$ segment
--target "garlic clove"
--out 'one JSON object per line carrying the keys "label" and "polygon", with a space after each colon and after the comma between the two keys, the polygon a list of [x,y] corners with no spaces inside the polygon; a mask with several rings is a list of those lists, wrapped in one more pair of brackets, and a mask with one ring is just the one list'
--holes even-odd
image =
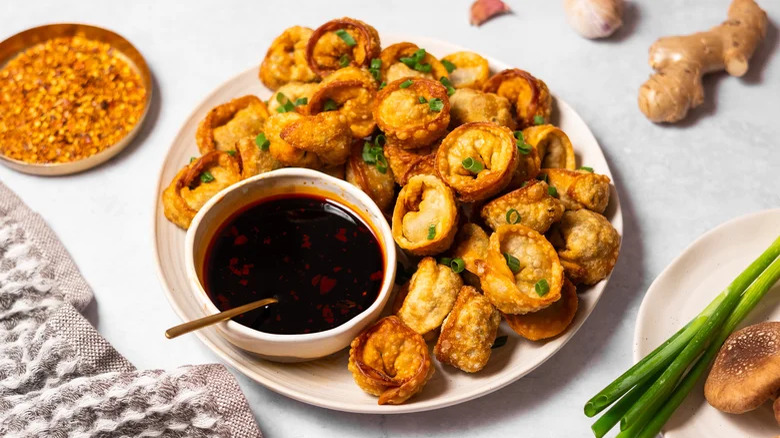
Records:
{"label": "garlic clove", "polygon": [[576,30],[582,36],[589,39],[602,38],[609,36],[622,26],[623,0],[564,0],[564,9],[570,26]]}
{"label": "garlic clove", "polygon": [[497,15],[510,12],[510,7],[500,0],[476,0],[472,5],[470,9],[470,23],[473,25],[479,26],[488,20]]}

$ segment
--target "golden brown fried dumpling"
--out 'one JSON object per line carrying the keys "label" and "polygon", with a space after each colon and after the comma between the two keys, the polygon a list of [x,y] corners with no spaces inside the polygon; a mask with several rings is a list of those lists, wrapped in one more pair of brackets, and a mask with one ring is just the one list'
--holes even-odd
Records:
{"label": "golden brown fried dumpling", "polygon": [[385,164],[379,162],[372,164],[367,163],[363,157],[364,145],[362,141],[355,141],[352,147],[352,151],[347,162],[346,171],[346,180],[364,191],[378,205],[381,210],[387,210],[392,204],[395,194],[395,181],[393,175],[392,169]]}
{"label": "golden brown fried dumpling", "polygon": [[305,116],[285,126],[279,135],[283,140],[297,149],[316,154],[325,166],[331,166],[345,164],[351,150],[352,136],[349,127],[338,113],[326,112],[311,116]]}
{"label": "golden brown fried dumpling", "polygon": [[573,170],[576,168],[575,154],[571,143],[567,135],[561,129],[549,124],[528,127],[523,130],[523,135],[525,142],[535,147],[540,158],[542,168],[563,168]]}
{"label": "golden brown fried dumpling", "polygon": [[428,174],[435,175],[435,155],[438,148],[439,144],[435,144],[431,146],[417,149],[407,149],[400,147],[394,140],[388,140],[384,147],[384,153],[390,167],[397,183],[402,186],[406,184],[410,177],[420,174]]}
{"label": "golden brown fried dumpling", "polygon": [[268,109],[270,114],[276,114],[281,112],[285,112],[284,106],[288,104],[288,102],[294,106],[294,110],[303,114],[306,113],[307,104],[311,99],[319,84],[313,83],[291,82],[278,88],[272,95],[268,102]]}
{"label": "golden brown fried dumpling", "polygon": [[541,169],[539,156],[535,147],[526,144],[526,146],[522,149],[518,148],[518,164],[513,174],[512,179],[507,187],[510,190],[516,189],[522,187],[526,183],[534,179],[538,176]]}
{"label": "golden brown fried dumpling", "polygon": [[434,354],[440,362],[449,364],[463,371],[471,373],[479,371],[484,368],[490,358],[491,348],[495,340],[501,317],[499,313],[484,296],[471,286],[463,286],[460,291],[454,306],[451,312],[444,322],[440,335],[434,348]]}
{"label": "golden brown fried dumpling", "polygon": [[199,209],[214,195],[223,189],[242,179],[239,159],[223,151],[213,151],[205,154],[180,170],[162,194],[164,213],[167,219],[183,229],[187,229]]}
{"label": "golden brown fried dumpling", "polygon": [[349,126],[354,138],[363,138],[372,134],[376,126],[372,112],[373,103],[375,99],[377,87],[371,76],[356,67],[347,67],[332,74],[317,86],[316,92],[309,101],[308,110],[310,114],[314,115],[322,112],[335,111],[340,115]]}
{"label": "golden brown fried dumpling", "polygon": [[476,260],[486,260],[489,243],[489,238],[486,232],[479,226],[473,223],[466,223],[461,227],[456,236],[454,248],[452,255],[453,258],[461,258],[464,262],[466,270],[475,274],[478,272]]}
{"label": "golden brown fried dumpling", "polygon": [[567,210],[589,209],[598,213],[603,213],[609,203],[610,189],[610,179],[606,176],[583,170],[551,169],[542,169],[540,173],[545,175],[550,186],[555,187],[560,198]]}
{"label": "golden brown fried dumpling", "polygon": [[213,108],[199,124],[196,134],[196,142],[201,154],[217,150],[222,151],[235,150],[235,143],[244,137],[255,136],[263,130],[264,122],[270,116],[266,106],[257,96],[247,95]]}
{"label": "golden brown fried dumpling", "polygon": [[273,158],[277,160],[286,166],[293,166],[319,169],[323,167],[322,160],[315,154],[298,148],[284,140],[281,135],[285,128],[295,122],[304,118],[305,116],[295,112],[273,114],[267,121],[265,125],[265,133],[266,137],[269,142],[269,150]]}
{"label": "golden brown fried dumpling", "polygon": [[379,57],[381,48],[379,35],[375,28],[359,20],[345,17],[340,19],[334,19],[317,28],[310,37],[306,50],[306,56],[309,67],[318,75],[325,77],[343,67],[345,61],[349,65],[369,68],[372,59]]}
{"label": "golden brown fried dumpling", "polygon": [[456,68],[450,73],[449,78],[456,89],[469,88],[480,89],[489,76],[489,66],[488,61],[477,53],[466,51],[461,51],[446,56],[441,60],[445,63],[448,62]]}
{"label": "golden brown fried dumpling", "polygon": [[406,78],[392,82],[378,92],[373,110],[374,119],[379,127],[385,134],[389,140],[394,141],[401,147],[411,149],[419,148],[431,145],[446,132],[450,119],[450,106],[446,88],[437,81],[421,78]]}
{"label": "golden brown fried dumpling", "polygon": [[457,230],[457,206],[452,190],[434,175],[418,175],[411,178],[399,193],[393,213],[392,222],[392,231],[395,242],[402,248],[416,255],[431,255],[439,253],[449,248],[453,241]]}
{"label": "golden brown fried dumpling", "polygon": [[[403,78],[414,77],[427,78],[433,80],[439,80],[443,77],[449,77],[448,73],[446,69],[439,60],[416,45],[409,42],[401,42],[389,46],[382,50],[380,57],[381,61],[381,67],[380,69],[382,81],[389,83]],[[415,59],[416,55],[420,60]]]}
{"label": "golden brown fried dumpling", "polygon": [[544,181],[532,180],[526,186],[496,198],[484,205],[481,211],[481,216],[487,225],[494,230],[503,225],[518,223],[526,226],[540,233],[545,233],[553,223],[559,221],[565,209],[561,201],[549,194],[547,185]]}
{"label": "golden brown fried dumpling", "polygon": [[418,333],[424,335],[441,326],[442,322],[450,312],[463,283],[459,275],[452,271],[451,267],[440,264],[432,257],[425,257],[418,263],[417,270],[410,281],[407,294],[400,309],[397,313],[398,317],[408,326]]}
{"label": "golden brown fried dumpling", "polygon": [[436,370],[431,365],[431,360],[428,348],[422,336],[407,326],[396,316],[390,316],[382,319],[362,333],[352,341],[349,355],[348,368],[357,384],[366,392],[379,397],[378,404],[401,404],[421,390]]}
{"label": "golden brown fried dumpling", "polygon": [[273,91],[290,82],[312,82],[318,79],[314,72],[309,68],[306,58],[306,49],[308,41],[312,33],[311,29],[304,27],[294,26],[287,29],[273,41],[262,62],[259,72],[259,77],[265,86]]}
{"label": "golden brown fried dumpling", "polygon": [[282,164],[271,155],[267,145],[258,145],[255,137],[245,137],[236,143],[236,152],[240,159],[241,165],[241,178],[245,179],[258,174],[268,172],[282,167]]}
{"label": "golden brown fried dumpling", "polygon": [[451,126],[457,126],[472,122],[490,122],[508,127],[511,131],[515,129],[516,124],[512,114],[512,106],[509,101],[505,98],[492,93],[485,93],[481,91],[468,88],[457,89],[450,98],[451,112]]}
{"label": "golden brown fried dumpling", "polygon": [[346,180],[346,164],[338,165],[324,167],[324,168],[320,169],[321,172],[338,179]]}
{"label": "golden brown fried dumpling", "polygon": [[554,248],[540,233],[522,225],[501,225],[491,236],[486,260],[476,262],[481,285],[485,295],[495,307],[505,314],[523,314],[543,309],[559,299],[563,280],[563,269]]}
{"label": "golden brown fried dumpling", "polygon": [[[511,180],[518,162],[518,151],[512,131],[505,127],[486,122],[476,122],[462,125],[448,134],[437,151],[436,162],[437,174],[458,193],[459,199],[465,202],[472,202],[485,199],[499,192],[507,186]],[[467,169],[466,162],[471,163],[474,167]]]}
{"label": "golden brown fried dumpling", "polygon": [[576,284],[583,283],[587,285],[592,285],[605,278],[610,274],[616,263],[619,254],[621,238],[613,226],[604,216],[586,209],[582,209],[574,211],[566,211],[560,222],[552,227],[548,235],[551,243],[555,247],[567,277]]}
{"label": "golden brown fried dumpling", "polygon": [[508,69],[500,72],[488,79],[482,87],[482,91],[495,93],[508,99],[514,105],[518,128],[523,128],[534,125],[537,117],[547,122],[550,118],[552,105],[552,98],[545,83],[525,71],[518,69]]}
{"label": "golden brown fried dumpling", "polygon": [[522,315],[504,315],[509,326],[522,337],[532,341],[542,340],[554,337],[564,332],[570,325],[574,318],[578,308],[578,299],[576,287],[565,277],[560,299],[549,306],[539,311]]}

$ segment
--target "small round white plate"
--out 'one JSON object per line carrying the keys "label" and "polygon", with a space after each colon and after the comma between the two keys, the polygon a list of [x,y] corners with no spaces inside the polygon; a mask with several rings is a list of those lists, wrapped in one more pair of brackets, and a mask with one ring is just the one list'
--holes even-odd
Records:
{"label": "small round white plate", "polygon": [[[704,234],[692,244],[658,276],[647,291],[640,307],[636,323],[634,341],[634,361],[639,360],[658,346],[704,309],[724,288],[766,249],[780,234],[780,209],[772,209],[740,217],[727,222]],[[704,376],[671,418],[664,429],[664,438],[700,438],[767,437],[776,436],[780,431],[769,403],[752,412],[740,415],[725,414],[709,406],[703,395]],[[780,284],[773,287],[740,327],[768,320],[780,320]]]}
{"label": "small round white plate", "polygon": [[[404,404],[379,406],[376,398],[366,394],[356,385],[347,369],[347,350],[317,361],[294,364],[284,364],[265,361],[233,347],[212,328],[202,329],[196,333],[204,343],[229,364],[264,386],[296,400],[335,410],[364,413],[401,413],[431,410],[464,402],[492,392],[515,381],[546,361],[570,339],[592,311],[606,286],[607,279],[581,293],[578,312],[572,325],[563,335],[546,342],[534,343],[520,338],[504,325],[499,332],[510,336],[507,345],[494,350],[486,368],[472,375],[436,363],[436,372],[423,391]],[[272,93],[257,79],[257,68],[252,68],[231,79],[215,90],[198,106],[179,132],[169,151],[160,173],[155,202],[154,232],[159,274],[170,302],[177,314],[185,321],[205,316],[191,294],[184,266],[184,240],[185,232],[166,220],[163,213],[160,195],[178,170],[197,154],[195,132],[199,122],[211,108],[241,95],[254,94],[266,100]],[[572,108],[557,97],[552,122],[563,129],[572,141],[579,164],[591,166],[597,173],[612,176],[598,143],[584,122]],[[384,46],[397,42],[412,41],[438,57],[466,49],[443,42],[411,36],[396,36],[381,34]],[[623,224],[618,196],[613,187],[610,202],[605,215],[621,235]],[[506,64],[489,58],[491,69],[496,72],[510,67]]]}

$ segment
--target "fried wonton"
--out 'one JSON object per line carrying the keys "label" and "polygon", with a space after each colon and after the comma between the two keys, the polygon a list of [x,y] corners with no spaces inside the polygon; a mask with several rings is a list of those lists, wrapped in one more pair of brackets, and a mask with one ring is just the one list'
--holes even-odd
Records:
{"label": "fried wonton", "polygon": [[421,78],[406,78],[392,82],[378,92],[373,110],[374,119],[379,127],[390,140],[395,140],[400,147],[411,149],[420,148],[430,145],[440,138],[446,131],[450,120],[450,106],[446,88],[437,81]]}
{"label": "fried wonton", "polygon": [[555,187],[560,198],[567,210],[589,209],[598,213],[603,213],[609,203],[610,189],[610,181],[609,177],[584,170],[550,169],[542,169],[540,173],[545,175],[550,186]]}
{"label": "fried wonton", "polygon": [[532,341],[542,340],[554,337],[564,332],[570,325],[574,318],[578,308],[578,299],[576,288],[567,278],[564,282],[561,293],[561,298],[546,308],[535,312],[522,315],[503,315],[509,326],[522,337]]}
{"label": "fried wonton", "polygon": [[286,166],[293,166],[319,169],[323,167],[322,161],[316,154],[297,148],[283,139],[282,140],[281,134],[285,128],[295,122],[306,117],[296,112],[286,112],[272,115],[266,122],[264,132],[269,143],[269,150],[273,158],[277,160]]}
{"label": "fried wonton", "polygon": [[265,86],[273,91],[290,82],[315,82],[318,78],[309,67],[306,58],[306,49],[312,30],[306,27],[294,26],[287,29],[273,41],[262,62],[259,72],[259,77]]}
{"label": "fried wonton", "polygon": [[479,278],[486,298],[504,314],[523,314],[537,311],[547,307],[559,299],[563,280],[563,269],[555,249],[540,233],[522,225],[501,225],[491,236],[486,260],[476,261]]}
{"label": "fried wonton", "polygon": [[552,104],[552,98],[545,83],[525,71],[518,69],[506,69],[489,78],[483,86],[482,91],[495,93],[506,98],[514,104],[517,123],[520,129],[534,125],[536,118],[542,118],[545,122],[550,119]]}
{"label": "fried wonton", "polygon": [[346,180],[364,191],[378,205],[381,210],[387,210],[392,204],[395,194],[395,182],[392,169],[385,164],[378,162],[372,164],[366,162],[363,157],[364,141],[354,141],[351,154],[347,162],[346,171]]}
{"label": "fried wonton", "polygon": [[452,254],[452,258],[459,258],[463,259],[466,270],[475,274],[478,272],[476,260],[486,260],[489,243],[489,237],[485,231],[479,226],[473,223],[465,223],[460,229],[456,235],[454,247]]}
{"label": "fried wonton", "polygon": [[452,190],[434,175],[418,175],[411,178],[399,193],[393,213],[392,222],[392,231],[395,242],[402,248],[416,255],[431,255],[440,253],[449,248],[453,241],[457,230],[458,209]]}
{"label": "fried wonton", "polygon": [[[522,187],[529,181],[535,179],[538,175],[541,169],[539,156],[536,149],[532,146],[527,144],[522,149],[518,147],[518,163],[507,189],[512,190]],[[519,134],[515,131],[515,135]]]}
{"label": "fried wonton", "polygon": [[313,83],[291,82],[278,88],[272,95],[268,102],[268,109],[270,114],[275,114],[286,111],[288,106],[292,105],[295,111],[306,115],[307,103],[311,101],[312,97],[319,84]]}
{"label": "fried wonton", "polygon": [[384,147],[384,153],[390,167],[397,183],[402,186],[406,184],[410,177],[420,174],[428,174],[435,175],[435,155],[438,148],[439,144],[435,144],[431,146],[417,149],[406,149],[401,147],[393,140],[388,140]]}
{"label": "fried wonton", "polygon": [[[437,151],[436,162],[437,174],[458,193],[459,199],[465,202],[472,202],[486,199],[504,189],[512,179],[518,160],[518,149],[511,129],[488,122],[476,122],[462,125],[448,134]],[[467,163],[472,165],[467,169]]]}
{"label": "fried wonton", "polygon": [[[389,46],[383,49],[380,56],[381,62],[381,80],[388,83],[404,78],[415,77],[427,78],[433,80],[439,80],[443,77],[448,77],[449,75],[446,69],[439,60],[416,45],[409,42],[401,42]],[[417,53],[419,60],[414,57]]]}
{"label": "fried wonton", "polygon": [[397,313],[398,317],[408,326],[418,333],[424,335],[440,327],[445,318],[450,312],[463,283],[459,275],[454,272],[450,267],[439,263],[432,257],[425,257],[418,263],[417,270],[410,280],[407,294],[400,309]]}
{"label": "fried wonton", "polygon": [[236,152],[240,158],[241,166],[241,179],[245,179],[255,175],[271,171],[282,167],[282,164],[272,156],[267,146],[263,150],[256,142],[255,137],[246,137],[236,142]]}
{"label": "fried wonton", "polygon": [[545,233],[553,223],[559,221],[564,212],[565,208],[561,201],[549,194],[548,185],[542,181],[534,180],[528,182],[526,186],[496,198],[484,205],[481,211],[481,216],[487,225],[495,230],[502,225],[520,223],[540,233]]}
{"label": "fried wonton", "polygon": [[434,373],[428,348],[422,336],[407,326],[397,316],[390,316],[382,319],[362,333],[352,341],[349,355],[348,368],[357,384],[366,392],[379,397],[378,404],[401,404],[421,390]]}
{"label": "fried wonton", "polygon": [[574,284],[581,284],[592,285],[605,278],[610,274],[616,263],[619,254],[621,237],[607,219],[600,214],[584,209],[573,211],[566,211],[560,222],[552,227],[548,234],[549,240],[556,249],[566,275]]}
{"label": "fried wonton", "polygon": [[167,219],[183,229],[187,229],[199,209],[214,195],[223,189],[242,179],[240,159],[224,151],[211,151],[194,160],[178,172],[162,195],[164,213]]}
{"label": "fried wonton", "polygon": [[524,129],[523,134],[525,142],[535,147],[540,158],[542,168],[562,168],[573,170],[576,168],[576,163],[574,151],[571,143],[567,135],[561,129],[549,124],[531,126]]}
{"label": "fried wonton", "polygon": [[[372,134],[376,126],[372,112],[373,103],[375,99],[377,86],[370,76],[366,79],[360,77],[360,70],[355,67],[348,67],[334,73],[318,85],[313,97],[309,100],[308,111],[312,115],[324,112],[335,111],[344,119],[349,126],[353,137],[358,138],[366,137]],[[355,77],[351,79],[331,80],[335,76],[340,76],[343,70],[358,70],[353,74],[347,74],[343,77]]]}
{"label": "fried wonton", "polygon": [[440,362],[449,364],[463,371],[471,373],[479,371],[485,367],[491,355],[491,348],[496,338],[497,330],[501,320],[500,314],[487,299],[474,288],[470,286],[465,286],[460,289],[454,307],[444,322],[440,335],[434,348],[434,354]]}
{"label": "fried wonton", "polygon": [[449,77],[455,88],[467,88],[480,89],[489,76],[489,65],[487,60],[478,54],[473,52],[463,51],[450,54],[441,59],[444,62],[448,62],[455,67],[450,74]]}
{"label": "fried wonton", "polygon": [[475,122],[490,122],[508,127],[511,131],[515,129],[516,124],[512,114],[512,106],[509,101],[505,98],[492,93],[485,93],[481,91],[468,88],[457,89],[450,98],[451,112],[451,126],[458,126],[466,123]]}
{"label": "fried wonton", "polygon": [[352,136],[349,127],[338,113],[326,112],[311,116],[305,116],[285,126],[280,134],[280,138],[297,149],[316,154],[325,166],[339,165],[345,163],[349,155],[352,142]]}
{"label": "fried wonton", "polygon": [[255,136],[263,130],[264,122],[270,116],[267,107],[259,98],[253,95],[245,95],[213,108],[200,123],[196,133],[196,143],[201,154],[217,150],[222,151],[235,150],[235,143],[244,137]]}
{"label": "fried wonton", "polygon": [[317,28],[310,37],[306,50],[306,56],[309,67],[318,75],[325,77],[337,70],[348,65],[369,68],[372,59],[379,57],[381,48],[379,35],[375,28],[359,20],[346,17],[339,19],[334,19]]}

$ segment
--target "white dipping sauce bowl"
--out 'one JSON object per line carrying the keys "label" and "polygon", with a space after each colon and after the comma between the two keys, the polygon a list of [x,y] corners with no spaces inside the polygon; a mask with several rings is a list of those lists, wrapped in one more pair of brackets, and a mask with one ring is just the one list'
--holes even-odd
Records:
{"label": "white dipping sauce bowl", "polygon": [[239,348],[256,354],[266,359],[281,362],[298,362],[316,359],[336,352],[348,346],[357,335],[378,318],[390,297],[396,273],[396,249],[389,224],[376,204],[360,189],[347,182],[313,170],[301,168],[286,168],[258,175],[230,186],[213,197],[202,207],[194,218],[186,234],[185,244],[186,272],[194,295],[205,316],[220,312],[206,293],[203,284],[204,260],[210,243],[214,235],[226,221],[243,208],[267,198],[285,194],[310,194],[333,200],[347,208],[363,220],[374,233],[382,249],[384,262],[384,275],[378,297],[370,307],[341,325],[325,331],[307,334],[274,334],[258,331],[231,320],[215,324],[218,333]]}

